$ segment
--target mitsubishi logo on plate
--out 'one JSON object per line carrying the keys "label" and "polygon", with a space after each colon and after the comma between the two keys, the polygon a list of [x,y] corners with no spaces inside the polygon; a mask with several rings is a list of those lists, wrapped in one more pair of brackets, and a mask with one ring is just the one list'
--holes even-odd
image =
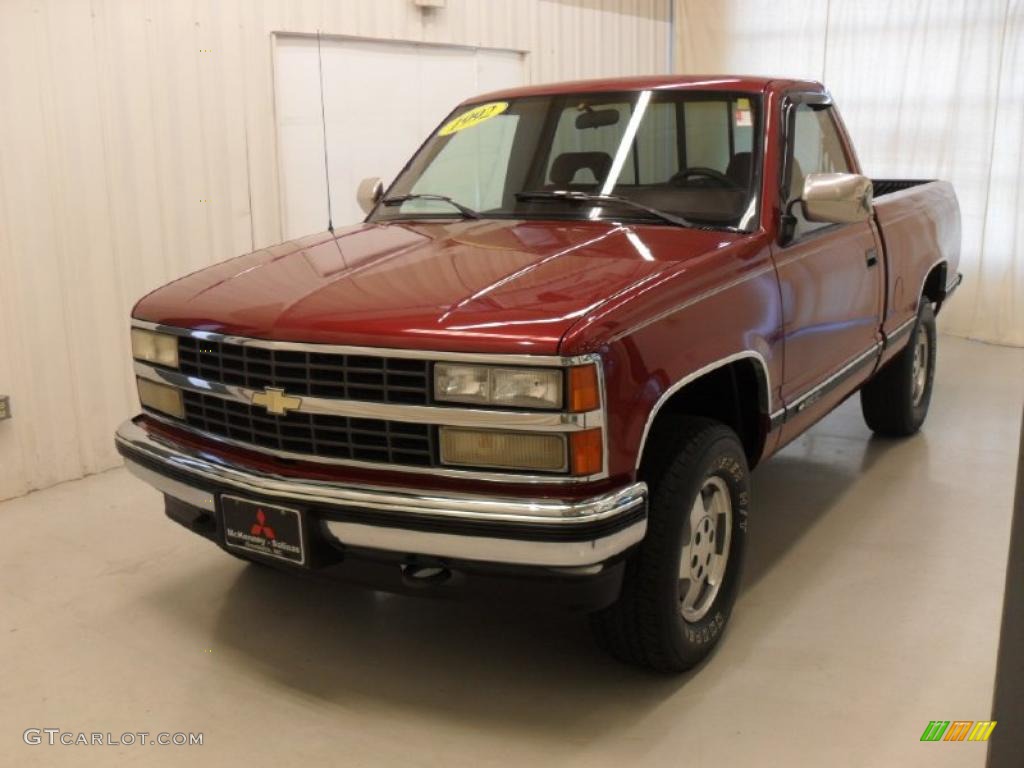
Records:
{"label": "mitsubishi logo on plate", "polygon": [[262,392],[255,392],[251,397],[251,404],[265,407],[270,414],[283,415],[290,411],[298,408],[301,404],[301,398],[287,395],[284,390],[279,388],[268,387]]}
{"label": "mitsubishi logo on plate", "polygon": [[229,548],[289,562],[296,565],[306,565],[302,511],[253,501],[224,494],[221,498],[221,514],[224,536],[224,544]]}
{"label": "mitsubishi logo on plate", "polygon": [[256,522],[251,526],[250,533],[253,536],[262,536],[270,540],[275,540],[276,536],[273,529],[267,523],[266,515],[262,509],[258,509],[256,515]]}

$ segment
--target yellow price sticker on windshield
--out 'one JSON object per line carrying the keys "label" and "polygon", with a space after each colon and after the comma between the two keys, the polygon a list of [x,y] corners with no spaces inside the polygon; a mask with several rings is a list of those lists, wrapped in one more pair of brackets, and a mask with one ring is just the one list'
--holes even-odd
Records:
{"label": "yellow price sticker on windshield", "polygon": [[453,119],[443,126],[439,132],[439,136],[446,136],[479,124],[504,112],[509,106],[507,102],[493,102],[474,107]]}

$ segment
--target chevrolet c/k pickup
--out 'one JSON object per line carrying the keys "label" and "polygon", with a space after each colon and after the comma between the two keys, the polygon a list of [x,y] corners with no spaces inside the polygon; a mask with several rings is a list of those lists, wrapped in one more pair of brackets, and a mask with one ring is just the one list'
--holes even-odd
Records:
{"label": "chevrolet c/k pickup", "polygon": [[691,668],[718,642],[736,599],[750,516],[762,528],[747,474],[857,391],[868,427],[893,438],[916,433],[928,411],[936,360],[935,315],[959,282],[960,217],[954,191],[945,181],[866,179],[832,98],[820,83],[769,78],[668,76],[546,85],[488,94],[463,103],[441,123],[385,191],[379,179],[367,179],[357,192],[366,220],[244,255],[188,275],[145,296],[133,309],[130,336],[142,413],[120,426],[115,440],[128,468],[163,493],[166,515],[238,557],[287,570],[322,573],[378,589],[436,595],[506,592],[590,613],[597,641],[619,659],[665,671]]}

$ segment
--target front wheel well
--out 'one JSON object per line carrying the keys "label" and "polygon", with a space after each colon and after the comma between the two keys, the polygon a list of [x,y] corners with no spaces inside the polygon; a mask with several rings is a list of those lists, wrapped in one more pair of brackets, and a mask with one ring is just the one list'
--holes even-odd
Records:
{"label": "front wheel well", "polygon": [[742,444],[750,467],[755,465],[763,450],[769,416],[767,375],[759,358],[745,357],[716,368],[688,382],[657,406],[645,441],[641,448],[640,474],[647,475],[661,457],[657,447],[670,439],[681,417],[692,416],[709,418],[724,424],[734,430]]}

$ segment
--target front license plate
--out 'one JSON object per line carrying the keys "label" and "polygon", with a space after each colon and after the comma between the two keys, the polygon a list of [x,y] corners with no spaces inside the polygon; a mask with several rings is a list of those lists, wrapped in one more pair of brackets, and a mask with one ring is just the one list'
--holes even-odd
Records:
{"label": "front license plate", "polygon": [[221,496],[225,544],[234,549],[284,561],[297,565],[304,565],[306,560],[302,514],[299,510],[261,503],[231,496]]}

